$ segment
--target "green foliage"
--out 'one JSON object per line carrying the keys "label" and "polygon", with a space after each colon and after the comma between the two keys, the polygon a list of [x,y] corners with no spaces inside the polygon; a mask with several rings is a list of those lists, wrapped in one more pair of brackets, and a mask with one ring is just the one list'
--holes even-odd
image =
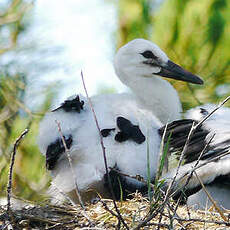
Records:
{"label": "green foliage", "polygon": [[[44,159],[39,152],[36,142],[36,138],[38,129],[38,123],[41,117],[35,117],[33,113],[24,105],[24,95],[27,82],[25,74],[17,71],[14,67],[13,69],[10,62],[9,64],[1,66],[0,79],[0,196],[5,196],[7,183],[10,159],[10,155],[13,149],[13,145],[16,139],[25,128],[29,127],[29,133],[18,148],[16,158],[13,177],[13,194],[22,198],[33,200],[38,200],[42,199],[48,184],[49,178],[45,172],[45,164]],[[32,6],[32,2],[20,0],[12,0],[0,13],[0,34],[4,34],[3,31],[8,31],[8,37],[0,36],[0,55],[3,55],[10,51],[14,51],[18,44],[18,37],[25,31],[26,27],[23,20],[25,15]]]}
{"label": "green foliage", "polygon": [[119,19],[118,38],[118,42],[119,46],[123,45],[134,38],[140,37],[143,38],[148,38],[150,34],[151,30],[152,17],[151,14],[151,6],[153,1],[145,0],[126,0],[124,1],[119,1],[119,5],[118,10],[120,21]]}
{"label": "green foliage", "polygon": [[[160,6],[154,1],[128,1],[120,1],[119,22],[119,41],[118,46],[122,45],[128,41],[135,38],[140,37],[146,38],[154,41],[168,54],[169,58],[191,71],[201,76],[205,82],[204,86],[188,85],[184,83],[180,82],[171,81],[179,92],[184,108],[187,109],[198,104],[198,100],[202,103],[214,103],[218,102],[227,96],[227,92],[223,93],[219,92],[217,86],[221,86],[229,92],[230,82],[229,80],[230,70],[229,66],[230,62],[230,41],[229,37],[230,31],[230,2],[226,0],[205,0],[201,1],[193,0],[188,1],[174,0],[165,0]],[[133,24],[138,25],[134,28]],[[148,19],[146,21],[146,14]]]}
{"label": "green foliage", "polygon": [[[226,95],[220,95],[216,89],[218,85],[224,84],[229,86],[229,76],[230,72],[228,67],[230,63],[230,44],[229,35],[230,17],[227,13],[230,9],[229,2],[222,0],[186,1],[173,0],[169,1],[165,1],[161,8],[156,14],[154,22],[154,33],[152,37],[167,53],[170,58],[192,72],[199,74],[205,81],[205,86],[195,86],[191,85],[189,89],[186,85],[179,82],[175,82],[174,85],[178,90],[185,108],[186,109],[197,104],[195,97],[202,103],[212,102],[216,103],[223,99]],[[185,4],[182,8],[177,6],[181,4]],[[195,96],[191,97],[191,92]]]}

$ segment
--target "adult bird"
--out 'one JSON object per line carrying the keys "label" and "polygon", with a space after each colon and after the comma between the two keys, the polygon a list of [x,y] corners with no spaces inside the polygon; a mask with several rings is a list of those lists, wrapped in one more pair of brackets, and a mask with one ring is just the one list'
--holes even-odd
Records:
{"label": "adult bird", "polygon": [[[172,190],[175,200],[182,196],[188,205],[192,206],[197,209],[203,209],[208,208],[213,205],[202,187],[200,182],[196,175],[197,174],[211,196],[219,206],[230,210],[230,166],[230,109],[226,107],[221,107],[203,123],[197,127],[190,140],[184,152],[184,158],[185,164],[180,167]],[[167,125],[166,139],[170,136],[170,152],[181,153],[189,134],[191,127],[196,124],[210,114],[217,106],[212,104],[208,104],[203,106],[199,106],[188,111],[186,114],[187,119],[175,121]],[[167,187],[176,174],[177,169],[174,169],[164,176]],[[159,130],[162,136],[163,134],[165,126]],[[191,174],[194,167],[197,168],[195,172]]]}
{"label": "adult bird", "polygon": [[[143,39],[135,39],[119,49],[115,57],[114,65],[116,73],[120,80],[132,90],[132,93],[101,95],[92,97],[91,100],[98,120],[106,151],[106,156],[115,195],[118,200],[123,193],[124,198],[131,192],[138,190],[145,192],[147,187],[142,183],[134,179],[120,175],[119,171],[124,174],[133,175],[140,175],[147,180],[147,165],[149,162],[150,168],[150,178],[153,179],[156,171],[160,144],[161,140],[158,131],[163,122],[180,117],[181,106],[175,89],[166,81],[158,76],[166,77],[198,84],[203,84],[202,80],[191,73],[186,71],[168,59],[167,55],[157,46],[151,42]],[[100,143],[100,134],[97,130],[90,106],[86,98],[80,95],[76,95],[71,97],[64,102],[57,108],[51,112],[46,114],[43,120],[40,124],[38,142],[41,151],[46,157],[46,164],[48,169],[51,170],[53,188],[66,193],[71,197],[74,202],[78,202],[75,192],[75,186],[69,164],[57,125],[54,120],[60,122],[65,141],[70,153],[73,164],[73,168],[78,186],[84,200],[89,200],[95,196],[95,191],[100,193],[105,197],[110,197],[108,190],[108,183],[103,158],[102,149]]]}

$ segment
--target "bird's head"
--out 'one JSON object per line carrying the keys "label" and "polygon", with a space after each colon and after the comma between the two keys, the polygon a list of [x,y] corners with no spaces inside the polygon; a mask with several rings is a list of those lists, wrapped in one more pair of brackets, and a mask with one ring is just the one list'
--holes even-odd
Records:
{"label": "bird's head", "polygon": [[158,75],[164,77],[188,82],[196,84],[203,84],[203,80],[197,76],[187,71],[178,65],[172,62],[162,50],[155,44],[150,41],[143,39],[134,39],[119,49],[115,57],[114,63],[115,71],[118,76],[124,83],[131,79],[123,79],[125,78],[134,76],[145,77],[154,77],[154,75]]}

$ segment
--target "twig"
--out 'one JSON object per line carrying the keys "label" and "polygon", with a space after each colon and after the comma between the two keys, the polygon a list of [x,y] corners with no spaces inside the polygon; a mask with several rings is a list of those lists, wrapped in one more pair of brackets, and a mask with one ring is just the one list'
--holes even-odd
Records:
{"label": "twig", "polygon": [[11,201],[12,185],[12,181],[13,169],[15,161],[16,152],[17,148],[21,141],[29,131],[29,129],[25,129],[21,134],[16,140],[14,144],[13,151],[11,156],[10,167],[8,177],[7,194],[7,211],[9,215],[11,208]]}
{"label": "twig", "polygon": [[169,217],[170,219],[171,217],[170,222],[172,218],[172,221],[172,224],[175,219],[176,216],[178,219],[179,220],[177,220],[180,225],[181,225],[181,229],[186,229],[185,225],[184,227],[183,224],[182,222],[181,224],[180,218],[177,212],[177,210],[179,206],[181,199],[180,201],[180,197],[177,201],[176,206],[175,208],[171,206],[170,202],[167,203],[167,207],[174,213],[170,216],[169,214],[168,219]]}
{"label": "twig", "polygon": [[163,217],[162,213],[160,213],[160,217],[158,219],[158,225],[157,230],[160,230],[160,228],[162,224],[161,222]]}
{"label": "twig", "polygon": [[112,196],[114,206],[117,213],[118,220],[119,222],[121,221],[126,229],[128,230],[129,228],[128,226],[121,215],[116,203],[111,181],[109,173],[108,168],[107,162],[105,149],[103,141],[103,138],[101,134],[100,129],[96,115],[95,111],[92,104],[91,99],[89,98],[85,83],[84,80],[83,73],[81,70],[81,76],[84,89],[89,103],[90,107],[92,111],[96,126],[98,130],[98,133],[100,138],[100,142],[102,150],[104,162],[106,173],[108,180],[110,192]]}
{"label": "twig", "polygon": [[[65,139],[62,132],[60,122],[59,123],[56,119],[55,121],[57,124],[59,133],[60,133],[65,150],[68,160],[70,165],[71,171],[73,178],[75,186],[75,190],[78,198],[79,200],[79,202],[83,210],[83,214],[88,221],[89,221],[90,225],[95,225],[90,219],[85,211],[85,207],[81,197],[79,189],[77,183],[76,173],[74,172],[73,167],[71,156],[70,156],[68,147],[67,147]],[[69,200],[73,201],[69,198],[68,200]],[[74,204],[74,202],[70,202],[73,204]],[[64,194],[63,192],[62,195]]]}
{"label": "twig", "polygon": [[[177,168],[176,173],[173,178],[173,179],[170,184],[166,192],[166,197],[168,192],[169,193],[171,189],[172,188],[177,176],[179,172],[179,169],[182,163],[183,158],[188,146],[192,136],[196,129],[201,125],[209,118],[219,109],[230,99],[230,96],[228,96],[224,101],[220,103],[217,107],[199,122],[195,125],[195,123],[194,122],[191,128],[187,139],[181,154]],[[196,166],[195,168],[191,171],[195,171]],[[199,167],[201,167],[200,165]],[[201,158],[201,155],[200,156]]]}
{"label": "twig", "polygon": [[109,208],[106,203],[107,202],[104,202],[101,198],[100,201],[105,209],[106,210],[112,215],[118,218],[117,214],[115,213],[111,210]]}
{"label": "twig", "polygon": [[171,181],[169,186],[166,192],[166,197],[169,196],[170,193],[174,183],[179,172],[179,169],[182,163],[182,161],[184,157],[185,153],[187,150],[189,143],[194,132],[196,128],[196,127],[194,122],[191,128],[187,139],[181,154],[179,161],[177,166],[176,173],[174,176],[172,181]]}
{"label": "twig", "polygon": [[133,230],[139,230],[140,228],[145,226],[148,225],[149,220],[150,221],[160,213],[162,213],[164,209],[166,204],[167,204],[169,196],[165,196],[164,200],[160,206],[159,204],[159,207],[155,209],[155,211],[150,214],[151,215],[145,217],[145,219],[138,224]]}
{"label": "twig", "polygon": [[196,172],[195,170],[194,173],[199,181],[204,191],[215,208],[216,210],[220,215],[225,222],[228,222],[228,219],[226,218],[221,210],[216,203],[207,190],[204,185],[201,179]]}
{"label": "twig", "polygon": [[[179,169],[181,165],[186,151],[192,136],[195,130],[206,120],[218,109],[226,103],[230,98],[230,96],[224,100],[218,107],[202,120],[196,125],[193,123],[187,139],[181,154],[180,159],[178,164],[176,173],[167,190],[165,196],[164,200],[161,206],[162,207],[158,209],[138,225],[135,229],[139,229],[144,226],[152,219],[157,215],[157,210],[158,212],[164,209],[165,205],[168,201],[170,195],[170,191],[174,183],[179,172]],[[195,170],[195,169],[196,168],[192,169]],[[226,153],[225,155],[227,155]],[[213,162],[213,159],[212,160]]]}
{"label": "twig", "polygon": [[197,166],[192,168],[190,171],[185,173],[183,177],[183,178],[187,175],[192,173],[196,170],[212,162],[216,162],[222,158],[223,157],[230,154],[230,150],[225,150],[227,151],[218,156],[206,161],[205,162],[200,164],[201,165],[197,165]]}
{"label": "twig", "polygon": [[77,179],[74,171],[73,168],[72,160],[69,153],[69,150],[66,144],[64,136],[62,132],[61,126],[59,121],[55,120],[56,124],[57,124],[58,130],[61,136],[62,141],[65,149],[65,152],[67,156],[71,170],[75,186],[75,190],[80,203],[81,207],[85,210],[84,204],[81,197],[79,189],[77,183]]}
{"label": "twig", "polygon": [[[193,173],[196,167],[198,166],[201,159],[201,158],[205,152],[207,148],[213,139],[215,135],[214,133],[213,135],[203,149],[200,154],[195,164],[192,168],[193,169],[194,169],[193,171],[192,169],[191,171],[187,178],[186,182],[183,187],[182,189],[186,187],[191,179],[193,174]],[[171,196],[174,196],[178,191],[179,190],[181,190],[181,188],[177,188],[179,189],[177,190],[174,190],[176,191],[172,193]],[[188,174],[186,174],[181,178],[182,181],[182,178],[183,178]]]}
{"label": "twig", "polygon": [[205,122],[209,117],[210,117],[219,109],[229,100],[230,100],[230,96],[228,96],[224,101],[219,104],[216,108],[205,117],[195,126],[195,129]]}
{"label": "twig", "polygon": [[[165,147],[164,145],[166,134],[167,129],[168,125],[168,123],[167,123],[164,130],[161,142],[158,161],[158,166],[156,175],[156,179],[155,179],[157,182],[162,175],[162,171],[164,170],[161,171],[161,163],[164,153],[164,147]],[[165,167],[166,171],[168,171],[168,158],[169,157],[165,158],[164,166],[163,168]],[[170,138],[170,135],[167,141],[167,144]]]}

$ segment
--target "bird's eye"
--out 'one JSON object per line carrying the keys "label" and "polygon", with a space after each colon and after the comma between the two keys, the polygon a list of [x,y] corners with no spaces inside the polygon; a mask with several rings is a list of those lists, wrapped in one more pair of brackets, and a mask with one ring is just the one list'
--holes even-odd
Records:
{"label": "bird's eye", "polygon": [[142,53],[139,53],[146,58],[156,59],[156,56],[151,52],[153,51],[148,50]]}

